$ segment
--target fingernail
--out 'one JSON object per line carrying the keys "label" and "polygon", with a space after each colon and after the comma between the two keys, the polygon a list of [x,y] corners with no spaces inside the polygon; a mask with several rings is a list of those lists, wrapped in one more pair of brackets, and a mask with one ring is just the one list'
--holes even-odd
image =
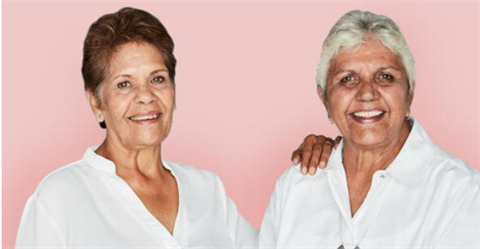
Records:
{"label": "fingernail", "polygon": [[302,167],[301,170],[301,171],[304,176],[307,172],[307,168],[306,167]]}
{"label": "fingernail", "polygon": [[315,167],[311,167],[310,169],[309,167],[309,173],[310,175],[314,175],[315,171]]}
{"label": "fingernail", "polygon": [[321,167],[319,168],[323,168],[321,169],[325,168],[326,165],[325,162],[321,161],[319,166]]}

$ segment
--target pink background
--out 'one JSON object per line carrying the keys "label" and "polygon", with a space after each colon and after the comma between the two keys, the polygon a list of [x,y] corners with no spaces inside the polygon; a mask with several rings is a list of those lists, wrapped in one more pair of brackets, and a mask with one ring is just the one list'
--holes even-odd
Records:
{"label": "pink background", "polygon": [[103,14],[113,12],[128,4],[144,9],[157,16],[168,29],[176,44],[177,68],[177,105],[172,132],[163,145],[163,156],[169,160],[188,164],[217,173],[224,182],[228,193],[236,202],[241,212],[255,227],[259,226],[277,177],[290,165],[290,154],[308,133],[321,133],[333,136],[337,135],[336,127],[329,124],[324,108],[316,94],[315,75],[322,42],[334,22],[347,11],[354,9],[368,10],[389,16],[400,26],[415,57],[418,74],[413,110],[413,115],[439,145],[479,170],[479,2],[405,2],[401,3],[361,2],[170,2],[120,3],[110,2],[44,3],[3,1],[3,248],[13,247],[18,224],[25,202],[42,178],[54,169],[81,158],[87,146],[101,143],[105,132],[99,128],[85,100],[81,75],[82,44],[89,25]]}

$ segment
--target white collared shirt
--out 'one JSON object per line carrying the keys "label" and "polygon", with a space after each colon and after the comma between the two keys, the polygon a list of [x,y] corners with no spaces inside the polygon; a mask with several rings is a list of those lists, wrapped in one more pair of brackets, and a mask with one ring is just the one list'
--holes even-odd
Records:
{"label": "white collared shirt", "polygon": [[164,167],[170,170],[176,179],[179,192],[179,210],[176,218],[173,237],[167,230],[147,209],[126,182],[115,174],[115,165],[110,161],[96,154],[93,147],[88,149],[81,160],[57,170],[49,175],[40,183],[35,192],[28,200],[21,220],[16,242],[16,248],[165,248],[253,248],[257,246],[258,233],[238,212],[234,203],[226,196],[222,182],[215,174],[185,165],[163,161]]}
{"label": "white collared shirt", "polygon": [[298,166],[291,167],[279,179],[264,217],[260,233],[260,248],[325,248],[336,249],[342,245],[345,249],[354,248],[480,248],[480,174],[463,161],[448,154],[432,142],[419,124],[415,122],[407,140],[394,162],[385,170],[377,171],[373,176],[371,187],[363,203],[352,219],[347,184],[342,158],[343,142],[332,154],[325,170],[320,170],[313,176],[302,175]]}

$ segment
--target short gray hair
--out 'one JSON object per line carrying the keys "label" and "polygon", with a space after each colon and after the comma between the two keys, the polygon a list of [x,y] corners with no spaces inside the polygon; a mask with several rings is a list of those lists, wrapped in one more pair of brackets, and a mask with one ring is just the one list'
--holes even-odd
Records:
{"label": "short gray hair", "polygon": [[414,59],[400,30],[393,20],[385,16],[372,13],[367,11],[353,10],[342,16],[335,24],[330,31],[323,44],[320,62],[317,69],[317,76],[316,80],[318,85],[326,92],[326,83],[331,60],[338,54],[340,50],[350,48],[363,43],[372,35],[376,38],[386,47],[400,58],[406,72],[410,90],[413,90],[416,71],[414,64]]}

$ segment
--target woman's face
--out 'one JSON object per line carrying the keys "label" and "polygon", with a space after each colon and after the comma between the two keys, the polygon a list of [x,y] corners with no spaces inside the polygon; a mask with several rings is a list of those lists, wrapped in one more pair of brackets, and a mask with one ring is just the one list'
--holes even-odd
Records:
{"label": "woman's face", "polygon": [[379,40],[369,40],[360,47],[343,50],[331,62],[327,79],[326,96],[323,96],[322,88],[318,87],[319,93],[331,118],[335,123],[346,140],[361,147],[384,146],[396,141],[400,135],[403,123],[410,112],[410,106],[413,96],[413,91],[408,91],[408,82],[404,68],[399,58],[387,48]]}
{"label": "woman's face", "polygon": [[101,98],[103,99],[101,108],[96,105],[95,98],[89,97],[95,113],[102,115],[107,126],[107,141],[118,143],[129,149],[139,149],[152,146],[158,146],[168,134],[170,130],[175,100],[175,92],[161,53],[156,47],[148,43],[138,43],[132,42],[120,46],[111,58],[106,78],[102,84]]}

